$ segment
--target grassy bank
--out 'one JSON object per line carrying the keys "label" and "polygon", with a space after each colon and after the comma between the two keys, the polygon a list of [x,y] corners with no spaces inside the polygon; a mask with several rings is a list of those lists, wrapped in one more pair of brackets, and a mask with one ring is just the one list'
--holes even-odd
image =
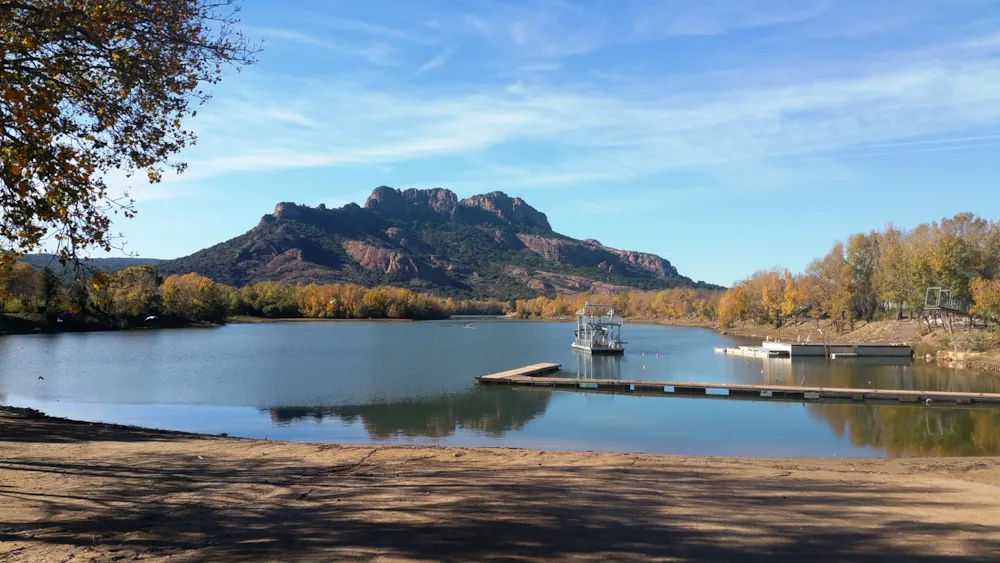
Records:
{"label": "grassy bank", "polygon": [[1000,462],[997,458],[862,460],[721,458],[528,450],[287,443],[203,436],[55,419],[30,411],[0,407],[0,493],[3,497],[3,517],[0,521],[0,560],[32,561],[99,560],[241,561],[268,560],[534,560],[897,561],[987,561],[1000,550]]}

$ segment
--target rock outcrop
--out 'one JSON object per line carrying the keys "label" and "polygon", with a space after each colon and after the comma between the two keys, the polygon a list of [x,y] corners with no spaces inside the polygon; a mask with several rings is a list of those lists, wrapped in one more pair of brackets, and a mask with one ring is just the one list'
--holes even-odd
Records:
{"label": "rock outcrop", "polygon": [[447,189],[437,188],[427,190],[409,189],[404,191],[384,186],[375,189],[363,207],[380,213],[383,217],[391,219],[414,220],[448,220],[453,217],[458,207],[458,200],[455,193]]}
{"label": "rock outcrop", "polygon": [[462,200],[458,203],[465,208],[477,209],[496,217],[500,223],[514,225],[537,228],[546,231],[552,231],[551,227],[545,214],[536,210],[518,197],[511,198],[501,191],[495,191],[487,194],[477,195]]}
{"label": "rock outcrop", "polygon": [[596,268],[610,273],[624,272],[631,268],[650,273],[659,278],[673,278],[678,276],[677,270],[666,260],[656,255],[607,247],[592,238],[581,241],[560,237],[521,233],[516,236],[529,249],[546,260],[583,268]]}

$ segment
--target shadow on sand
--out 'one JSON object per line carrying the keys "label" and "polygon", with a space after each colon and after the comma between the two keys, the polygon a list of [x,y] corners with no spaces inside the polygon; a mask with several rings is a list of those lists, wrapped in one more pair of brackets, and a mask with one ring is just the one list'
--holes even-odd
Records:
{"label": "shadow on sand", "polygon": [[[522,560],[545,559],[728,561],[996,561],[1000,555],[998,521],[947,525],[928,517],[959,508],[940,486],[878,484],[876,479],[815,479],[766,465],[742,471],[731,459],[728,471],[652,456],[615,456],[610,464],[589,462],[586,456],[522,450],[460,450],[440,448],[366,448],[228,440],[177,440],[175,435],[114,427],[120,441],[175,440],[171,449],[132,452],[138,445],[118,446],[123,453],[99,454],[100,442],[86,459],[64,459],[26,446],[0,460],[0,539],[29,559],[33,549],[61,549],[63,554],[170,556],[200,560],[365,559],[380,555],[427,560]],[[49,444],[82,440],[79,427],[59,422],[23,438]],[[930,555],[944,545],[960,555]],[[87,425],[93,441],[103,440],[96,428]],[[146,450],[166,445],[146,443]]]}

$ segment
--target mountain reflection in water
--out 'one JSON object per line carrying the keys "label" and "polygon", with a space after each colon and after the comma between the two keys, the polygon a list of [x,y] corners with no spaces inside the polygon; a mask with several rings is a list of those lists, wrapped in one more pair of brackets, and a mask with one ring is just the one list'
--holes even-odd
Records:
{"label": "mountain reflection in water", "polygon": [[825,386],[981,392],[1000,392],[1000,377],[953,370],[920,361],[743,358],[714,353],[712,348],[751,343],[702,329],[630,324],[627,331],[628,351],[622,358],[576,354],[569,347],[573,324],[476,320],[476,330],[462,330],[469,320],[420,323],[292,323],[229,325],[215,329],[11,336],[0,340],[0,402],[38,409],[54,416],[213,434],[315,442],[359,443],[390,442],[642,452],[693,455],[785,456],[929,456],[1000,455],[1000,411],[982,408],[858,403],[826,403],[653,397],[478,386],[472,377],[540,362],[562,363],[560,377]]}
{"label": "mountain reflection in water", "polygon": [[322,420],[330,416],[351,424],[359,419],[370,436],[375,439],[385,439],[395,437],[422,437],[441,438],[453,435],[457,429],[477,431],[489,436],[501,436],[509,431],[520,429],[528,422],[544,413],[551,399],[551,392],[513,392],[506,389],[476,388],[464,394],[438,396],[419,400],[329,407],[273,407],[269,409],[271,420],[277,424],[287,424],[307,419]]}

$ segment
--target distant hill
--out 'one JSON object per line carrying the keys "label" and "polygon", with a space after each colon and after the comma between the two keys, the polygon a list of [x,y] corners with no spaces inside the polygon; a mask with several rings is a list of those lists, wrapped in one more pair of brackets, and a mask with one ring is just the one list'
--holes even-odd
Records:
{"label": "distant hill", "polygon": [[627,288],[718,287],[681,276],[669,261],[652,254],[609,248],[592,239],[580,241],[553,232],[545,215],[518,198],[497,191],[460,200],[451,190],[439,189],[402,191],[385,186],[375,189],[363,207],[352,203],[337,209],[280,203],[247,233],[182,258],[161,262],[156,268],[163,274],[196,272],[222,283],[238,286],[261,281],[316,283],[344,282],[372,286],[382,284],[410,287],[448,295],[505,299],[576,292],[611,292]]}
{"label": "distant hill", "polygon": [[[87,267],[91,269],[110,273],[131,266],[143,266],[147,265],[154,266],[163,261],[158,259],[121,257],[110,257],[108,258],[93,258],[82,263]],[[29,264],[37,270],[41,270],[47,266],[61,277],[72,277],[73,273],[72,266],[64,267],[59,263],[59,256],[51,254],[30,254],[24,256],[21,261]]]}

